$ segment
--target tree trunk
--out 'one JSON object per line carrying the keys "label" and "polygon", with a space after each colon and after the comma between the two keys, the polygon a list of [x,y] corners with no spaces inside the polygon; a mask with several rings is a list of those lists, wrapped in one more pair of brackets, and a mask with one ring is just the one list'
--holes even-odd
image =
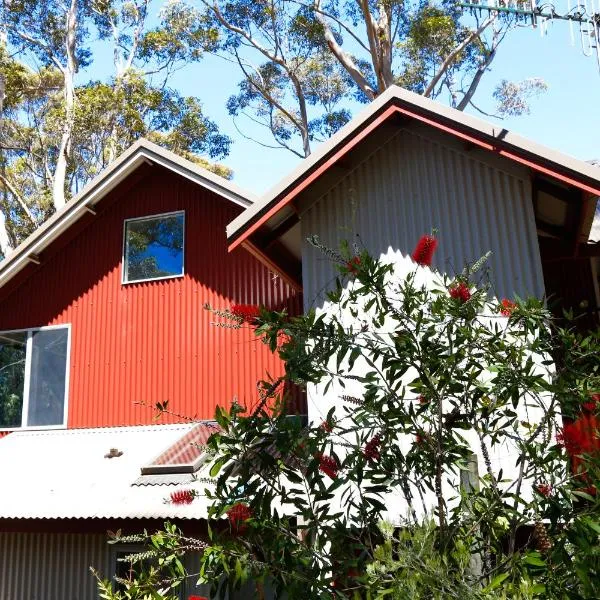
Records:
{"label": "tree trunk", "polygon": [[389,4],[382,1],[379,5],[379,16],[377,33],[378,35],[378,45],[380,57],[381,73],[381,77],[383,84],[385,90],[394,85],[394,79],[392,65],[392,46],[391,16],[389,12]]}
{"label": "tree trunk", "polygon": [[321,4],[319,0],[315,4],[315,16],[323,28],[325,39],[330,50],[356,84],[371,101],[377,96],[377,90],[373,89],[356,64],[351,56],[343,50],[337,41],[327,21],[320,12]]}
{"label": "tree trunk", "polygon": [[299,105],[299,109],[302,126],[300,131],[303,143],[304,158],[308,157],[311,153],[309,129],[308,116],[306,102],[300,81],[289,71],[288,71],[295,89]]}
{"label": "tree trunk", "polygon": [[66,65],[63,65],[65,113],[65,117],[57,161],[53,178],[52,196],[54,208],[59,211],[66,203],[66,174],[68,162],[71,154],[71,144],[74,121],[75,95],[74,78],[77,66],[75,56],[77,17],[77,0],[72,0],[66,16],[65,35]]}
{"label": "tree trunk", "polygon": [[6,217],[2,209],[0,209],[0,252],[4,258],[12,251],[12,247],[8,233],[7,225],[6,221]]}

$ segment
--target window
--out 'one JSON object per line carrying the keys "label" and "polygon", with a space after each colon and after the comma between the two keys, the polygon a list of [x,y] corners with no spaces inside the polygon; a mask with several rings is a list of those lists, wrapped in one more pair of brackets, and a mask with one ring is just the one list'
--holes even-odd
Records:
{"label": "window", "polygon": [[66,397],[68,390],[68,373],[67,369],[69,340],[69,326],[58,326],[36,329],[0,332],[0,429],[12,429],[24,427],[52,427],[61,426],[66,423]]}
{"label": "window", "polygon": [[178,277],[184,275],[184,211],[126,220],[124,232],[123,283],[127,283]]}
{"label": "window", "polygon": [[[132,581],[143,571],[147,571],[152,566],[157,567],[156,559],[148,558],[134,564],[127,558],[147,552],[149,548],[141,544],[118,544],[110,546],[110,558],[112,566],[114,592],[125,593],[127,586],[126,582]],[[166,584],[163,592],[168,591],[168,598],[178,598],[182,600],[189,600],[193,598],[210,598],[210,585],[196,583],[198,577],[188,576],[180,584],[170,590]],[[197,573],[200,554],[191,552],[186,554],[183,560],[188,573]],[[169,580],[171,574],[165,569],[164,574],[165,581]]]}

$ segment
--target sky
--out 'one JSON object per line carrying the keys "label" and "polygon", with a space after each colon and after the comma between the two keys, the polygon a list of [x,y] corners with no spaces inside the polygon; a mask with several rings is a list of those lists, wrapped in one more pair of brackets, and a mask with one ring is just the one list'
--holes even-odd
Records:
{"label": "sky", "polygon": [[[502,80],[516,81],[536,77],[543,79],[549,87],[547,91],[531,101],[531,114],[499,120],[486,117],[471,108],[466,111],[493,122],[537,142],[584,160],[600,158],[600,66],[596,55],[587,58],[582,52],[578,30],[574,27],[574,45],[571,39],[568,22],[555,21],[548,28],[547,35],[541,36],[540,29],[527,26],[511,31],[502,44],[489,72],[485,75],[474,98],[476,104],[487,112],[494,113],[495,105],[492,94],[497,84]],[[170,85],[182,94],[199,97],[206,115],[217,123],[222,133],[229,135],[233,141],[229,155],[220,161],[233,170],[235,183],[259,196],[274,185],[300,162],[299,158],[287,150],[265,148],[241,135],[226,108],[226,101],[236,90],[241,77],[237,66],[219,57],[207,55],[201,62],[185,67],[173,75]],[[110,56],[103,57],[96,55],[94,64],[87,76],[93,78],[102,77],[111,70]],[[244,134],[256,137],[266,143],[272,143],[267,131],[240,119],[238,127]],[[356,104],[350,107],[356,115],[364,106]],[[557,0],[556,5],[558,9],[567,0]],[[155,11],[162,4],[157,1]]]}
{"label": "sky", "polygon": [[[479,117],[499,123],[504,127],[542,144],[584,160],[600,158],[600,67],[596,58],[584,56],[579,45],[572,46],[567,22],[555,22],[543,38],[539,30],[528,27],[514,30],[503,43],[490,71],[486,74],[474,99],[481,108],[493,112],[494,104],[492,93],[497,83],[504,79],[516,81],[538,76],[548,84],[548,91],[531,101],[531,114],[499,120],[486,118],[473,109],[467,111]],[[233,169],[235,182],[242,187],[260,195],[272,186],[301,161],[287,150],[264,148],[240,136],[225,108],[225,101],[234,91],[239,78],[237,68],[218,58],[209,56],[201,63],[176,74],[172,84],[182,93],[198,95],[202,101],[206,114],[218,124],[222,131],[234,139],[230,154],[222,162]],[[268,136],[263,134],[263,140],[269,142]]]}

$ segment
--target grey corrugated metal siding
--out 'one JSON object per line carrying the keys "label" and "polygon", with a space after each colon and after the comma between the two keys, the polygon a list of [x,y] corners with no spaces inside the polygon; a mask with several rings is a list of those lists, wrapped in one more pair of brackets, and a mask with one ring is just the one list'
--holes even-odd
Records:
{"label": "grey corrugated metal siding", "polygon": [[[335,247],[339,239],[351,239],[358,233],[361,243],[374,255],[381,256],[395,251],[406,255],[411,253],[420,236],[438,227],[440,244],[435,257],[434,267],[451,275],[461,271],[466,261],[474,261],[491,249],[493,253],[490,262],[495,293],[500,297],[531,294],[542,296],[544,288],[531,196],[531,186],[527,171],[494,158],[488,162],[479,152],[468,152],[458,143],[444,137],[403,130],[360,164],[335,186],[306,210],[301,219],[303,237],[316,234],[326,243]],[[330,286],[334,273],[330,262],[306,243],[303,252],[303,276],[305,305],[319,304],[324,289]]]}
{"label": "grey corrugated metal siding", "polygon": [[97,600],[98,596],[95,579],[89,570],[91,565],[104,575],[109,573],[108,554],[105,536],[100,534],[17,533],[0,533],[0,599],[5,600]]}

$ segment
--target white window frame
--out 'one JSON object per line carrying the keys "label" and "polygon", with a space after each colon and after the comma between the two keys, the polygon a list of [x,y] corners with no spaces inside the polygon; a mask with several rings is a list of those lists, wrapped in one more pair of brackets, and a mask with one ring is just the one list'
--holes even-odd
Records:
{"label": "white window frame", "polygon": [[[180,278],[185,277],[185,266],[186,226],[185,209],[168,212],[125,219],[123,225],[122,267],[121,268],[122,275],[121,280],[121,285],[132,285],[152,281],[156,281]],[[182,270],[180,274],[169,275],[160,277],[152,277],[143,279],[129,280],[126,278],[127,274],[126,262],[127,244],[127,224],[133,222],[155,219],[163,217],[175,216],[176,215],[183,215],[183,221],[182,257]]]}
{"label": "white window frame", "polygon": [[26,352],[25,375],[23,391],[22,424],[27,422],[29,406],[29,396],[31,373],[31,353],[33,341],[33,333],[39,331],[44,331],[56,329],[67,329],[67,343],[65,373],[65,391],[63,416],[63,420],[62,424],[52,425],[39,425],[29,426],[23,425],[16,427],[0,427],[0,432],[10,431],[39,430],[48,430],[67,429],[70,374],[71,340],[71,323],[20,329],[4,330],[0,331],[0,335],[5,334],[20,333],[27,332]]}

